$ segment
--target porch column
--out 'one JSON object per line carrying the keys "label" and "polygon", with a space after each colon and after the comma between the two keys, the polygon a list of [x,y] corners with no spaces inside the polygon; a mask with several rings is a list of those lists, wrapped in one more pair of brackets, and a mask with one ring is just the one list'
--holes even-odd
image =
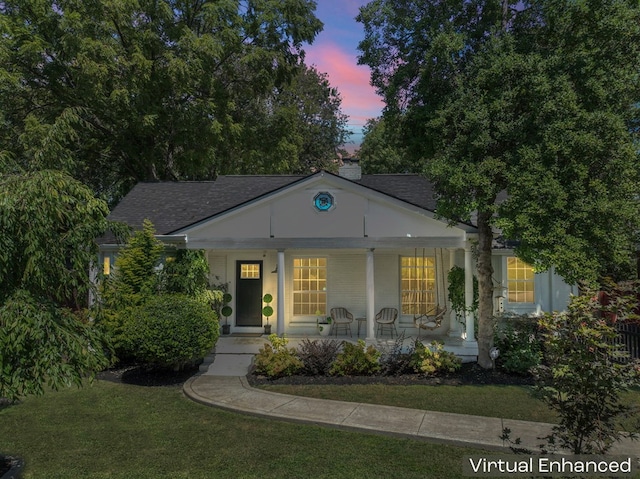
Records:
{"label": "porch column", "polygon": [[473,272],[472,268],[473,264],[472,259],[472,252],[470,246],[466,246],[464,251],[465,269],[465,310],[466,334],[465,343],[475,343],[474,324],[474,314],[472,310],[473,306]]}
{"label": "porch column", "polygon": [[[460,324],[457,320],[456,313],[453,309],[451,302],[447,301],[447,307],[448,307],[450,323],[448,337],[454,337],[459,338],[461,337]],[[455,259],[456,249],[449,249],[449,265],[448,272],[455,266]],[[447,298],[448,300],[448,290],[447,292]]]}
{"label": "porch column", "polygon": [[277,279],[277,323],[276,334],[280,335],[284,334],[285,330],[284,314],[285,308],[285,258],[283,250],[278,250],[277,257],[277,268],[278,272]]}
{"label": "porch column", "polygon": [[366,320],[367,330],[366,337],[367,341],[375,341],[375,326],[374,322],[375,312],[375,299],[374,276],[374,249],[367,250],[366,265],[366,299],[367,303],[366,314],[367,322]]}

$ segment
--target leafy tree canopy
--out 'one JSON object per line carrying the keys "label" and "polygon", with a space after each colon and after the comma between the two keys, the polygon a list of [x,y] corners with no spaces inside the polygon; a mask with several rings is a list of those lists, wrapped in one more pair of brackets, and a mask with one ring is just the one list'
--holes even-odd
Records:
{"label": "leafy tree canopy", "polygon": [[[339,98],[323,76],[302,64],[304,42],[311,43],[323,25],[314,15],[314,0],[153,0],[86,0],[12,0],[0,3],[0,104],[4,105],[0,120],[0,156],[7,170],[9,162],[27,169],[53,168],[65,170],[114,202],[138,180],[211,179],[219,174],[255,172],[256,158],[261,157],[257,171],[294,171],[325,161],[330,143],[332,153],[345,136],[344,118],[339,111]],[[293,112],[292,92],[304,98],[305,108]],[[260,155],[266,151],[273,152],[265,161]]]}
{"label": "leafy tree canopy", "polygon": [[439,195],[438,213],[451,221],[467,220],[477,212],[478,237],[479,319],[480,363],[489,367],[488,348],[491,340],[492,294],[491,243],[494,227],[500,227],[507,238],[519,241],[518,255],[541,270],[554,265],[567,281],[594,281],[606,274],[625,275],[640,231],[637,192],[640,164],[635,142],[640,84],[636,69],[640,61],[640,6],[635,1],[619,0],[536,0],[520,2],[489,0],[408,0],[402,1],[374,0],[361,9],[358,20],[364,24],[365,38],[360,44],[360,62],[372,68],[372,82],[387,102],[383,117],[409,156],[433,182]]}
{"label": "leafy tree canopy", "polygon": [[86,306],[87,297],[92,284],[89,277],[90,264],[95,260],[97,253],[96,238],[103,234],[108,226],[107,220],[108,210],[106,203],[96,198],[88,188],[62,172],[45,170],[36,172],[0,176],[0,289],[0,304],[19,289],[29,291],[34,297],[48,300],[56,304],[76,309]]}

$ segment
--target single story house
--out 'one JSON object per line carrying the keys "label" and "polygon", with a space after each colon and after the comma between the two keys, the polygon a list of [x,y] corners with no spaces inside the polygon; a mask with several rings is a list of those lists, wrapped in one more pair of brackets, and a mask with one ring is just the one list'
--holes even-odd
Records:
{"label": "single story house", "polygon": [[[438,308],[448,308],[444,321],[428,335],[457,339],[465,355],[477,355],[473,313],[459,322],[448,303],[448,272],[455,265],[465,268],[465,289],[467,305],[472,302],[473,242],[478,230],[473,224],[460,222],[453,227],[435,217],[435,201],[432,187],[426,178],[411,174],[362,175],[358,163],[346,161],[338,175],[324,171],[306,175],[221,176],[215,181],[139,183],[114,209],[109,218],[140,228],[144,219],[152,220],[160,240],[177,248],[205,249],[210,266],[211,284],[227,283],[232,297],[231,332],[257,333],[263,331],[262,298],[267,293],[272,295],[275,314],[271,319],[275,332],[291,336],[318,335],[317,316],[327,316],[333,307],[344,307],[363,323],[353,323],[353,335],[362,326],[362,335],[373,341],[376,336],[375,314],[382,308],[389,307],[399,310],[396,327],[412,335],[417,334],[414,318]],[[537,313],[565,308],[574,289],[552,271],[536,274],[504,247],[497,247],[494,256],[496,309],[521,313]],[[100,261],[108,268],[121,245],[104,243],[100,247]]]}

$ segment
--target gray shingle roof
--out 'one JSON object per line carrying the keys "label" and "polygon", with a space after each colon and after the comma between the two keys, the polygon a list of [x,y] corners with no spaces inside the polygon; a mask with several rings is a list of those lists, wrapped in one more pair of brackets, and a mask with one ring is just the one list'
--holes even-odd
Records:
{"label": "gray shingle roof", "polygon": [[[110,214],[109,219],[125,223],[135,228],[141,227],[143,220],[148,218],[154,224],[157,234],[170,234],[185,227],[272,192],[308,177],[301,175],[235,175],[233,176],[220,176],[216,181],[190,182],[165,182],[139,183],[126,195]],[[430,211],[436,209],[432,185],[422,176],[407,174],[382,175],[363,175],[361,179],[353,182]],[[104,237],[101,242],[110,242],[113,237]]]}

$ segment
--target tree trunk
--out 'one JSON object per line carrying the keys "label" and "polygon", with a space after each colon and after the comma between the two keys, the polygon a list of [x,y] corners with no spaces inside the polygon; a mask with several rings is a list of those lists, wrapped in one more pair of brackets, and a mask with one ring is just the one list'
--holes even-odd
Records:
{"label": "tree trunk", "polygon": [[478,214],[478,251],[477,263],[478,279],[479,302],[478,309],[478,364],[484,368],[488,368],[492,367],[492,361],[489,355],[489,351],[492,346],[493,338],[493,284],[492,279],[493,275],[492,258],[492,245],[493,235],[490,221],[492,217],[491,213],[483,212]]}

